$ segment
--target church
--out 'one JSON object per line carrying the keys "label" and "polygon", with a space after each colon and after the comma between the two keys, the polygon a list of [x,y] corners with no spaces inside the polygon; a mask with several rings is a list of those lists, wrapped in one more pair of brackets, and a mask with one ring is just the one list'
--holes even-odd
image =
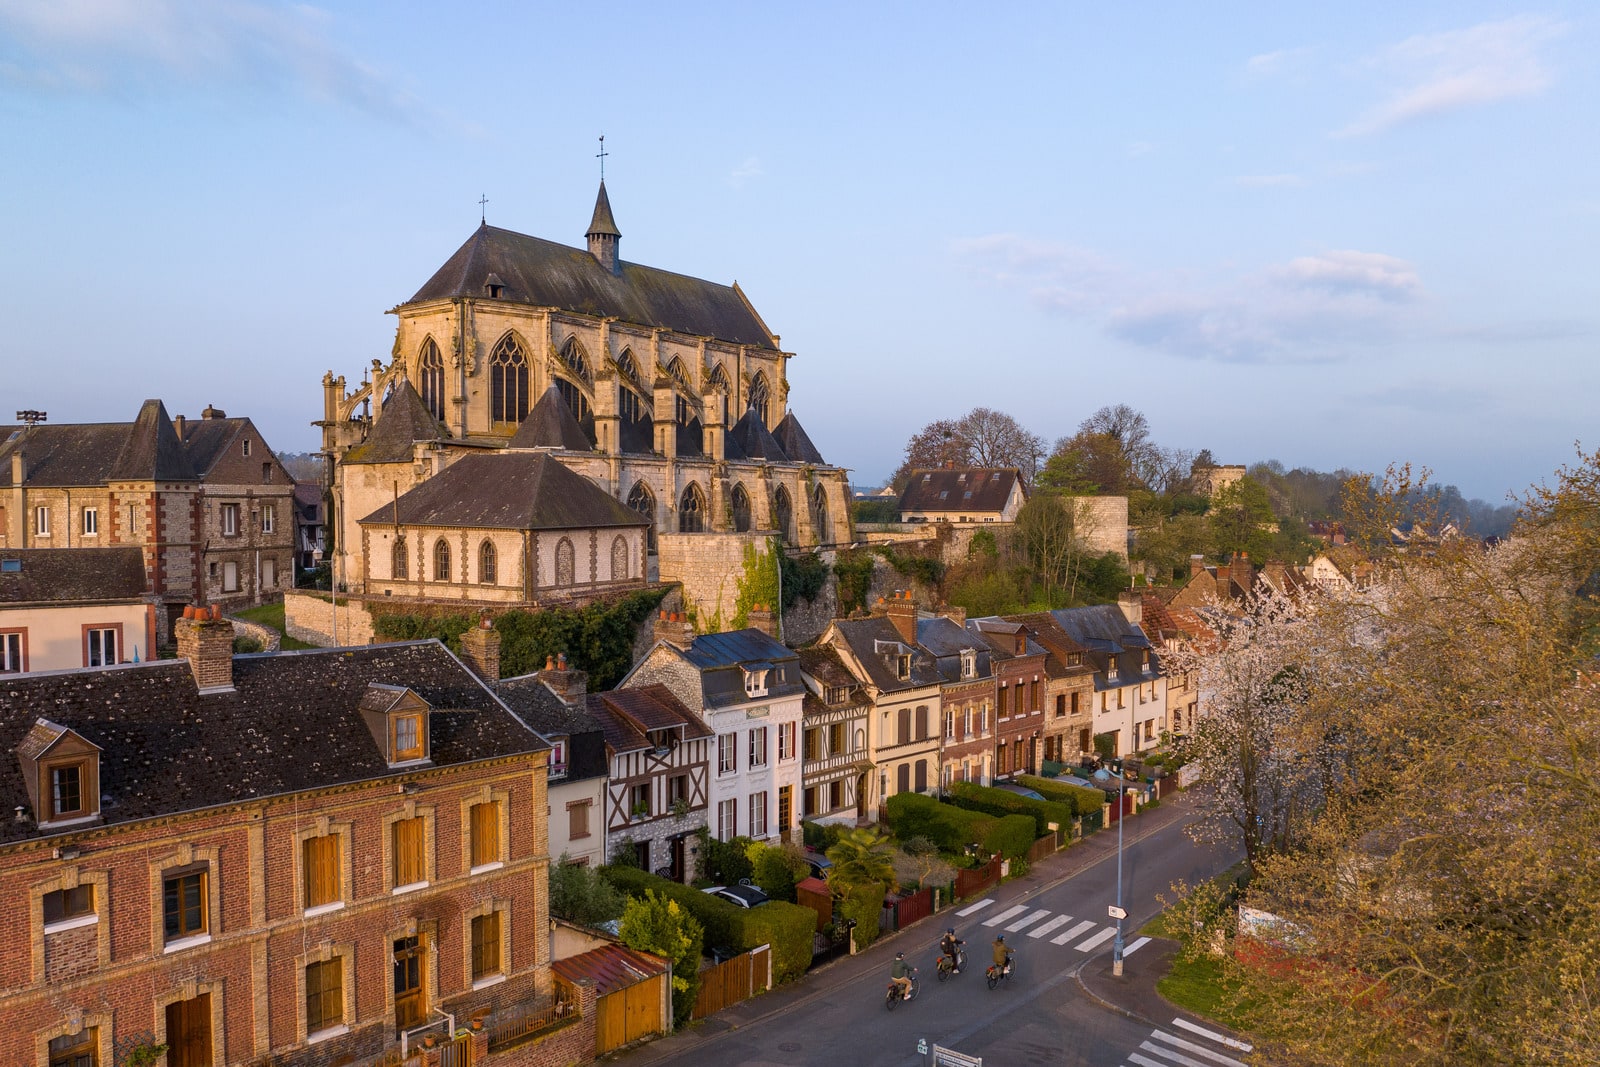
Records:
{"label": "church", "polygon": [[[812,548],[850,540],[848,472],[825,462],[788,405],[787,353],[738,284],[725,285],[625,261],[619,254],[620,236],[602,180],[583,249],[482,224],[409,299],[394,309],[398,324],[390,363],[375,362],[356,388],[330,373],[324,376],[323,450],[330,456],[336,543],[335,580],[352,594],[382,594],[372,585],[390,569],[363,545],[383,508],[466,457],[490,453],[546,453],[644,519],[648,577],[680,582],[708,556],[737,559],[727,546],[777,535],[789,546]],[[461,566],[447,583],[432,583],[429,595],[476,601],[469,569]]]}

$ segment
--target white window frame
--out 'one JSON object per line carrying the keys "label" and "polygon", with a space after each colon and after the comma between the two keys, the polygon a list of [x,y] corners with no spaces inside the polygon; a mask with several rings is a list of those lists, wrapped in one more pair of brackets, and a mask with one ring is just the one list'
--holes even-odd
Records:
{"label": "white window frame", "polygon": [[42,538],[47,538],[51,536],[51,508],[47,505],[40,505],[35,508],[35,536]]}
{"label": "white window frame", "polygon": [[220,506],[220,522],[222,536],[229,537],[239,536],[240,505],[236,503],[225,503]]}
{"label": "white window frame", "polygon": [[737,799],[729,798],[719,802],[718,807],[717,838],[721,841],[729,841],[737,835]]}
{"label": "white window frame", "polygon": [[273,533],[275,529],[275,506],[271,504],[266,504],[262,506],[261,517],[261,527],[263,533]]}
{"label": "white window frame", "polygon": [[767,808],[767,792],[763,790],[749,794],[749,835],[752,839],[759,840],[767,836],[768,813]]}
{"label": "white window frame", "polygon": [[737,765],[738,737],[737,733],[718,734],[718,776],[736,774],[738,769]]}
{"label": "white window frame", "polygon": [[753,769],[766,767],[768,761],[767,726],[751,728],[749,736],[749,767]]}
{"label": "white window frame", "polygon": [[82,536],[87,537],[98,537],[98,510],[94,507],[85,507],[82,512]]}
{"label": "white window frame", "polygon": [[[118,662],[120,638],[118,626],[92,626],[85,629],[85,666],[89,667],[114,665]],[[110,653],[108,658],[107,651],[107,643],[110,647]],[[98,656],[99,662],[94,662]]]}
{"label": "white window frame", "polygon": [[778,758],[780,762],[793,759],[796,753],[795,740],[797,724],[791,722],[778,725]]}
{"label": "white window frame", "polygon": [[223,561],[222,568],[222,592],[236,592],[240,589],[238,564],[233,561]]}
{"label": "white window frame", "polygon": [[24,666],[24,658],[23,635],[25,631],[15,630],[0,633],[0,673],[22,673]]}

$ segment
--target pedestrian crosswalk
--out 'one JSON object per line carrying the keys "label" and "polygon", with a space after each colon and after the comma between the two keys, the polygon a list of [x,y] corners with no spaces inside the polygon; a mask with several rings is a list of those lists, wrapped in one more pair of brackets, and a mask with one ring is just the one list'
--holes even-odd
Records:
{"label": "pedestrian crosswalk", "polygon": [[1248,1067],[1236,1054],[1249,1054],[1253,1045],[1175,1016],[1170,1029],[1154,1028],[1136,1051],[1128,1053],[1123,1067]]}
{"label": "pedestrian crosswalk", "polygon": [[[1023,934],[1032,939],[1049,939],[1050,943],[1058,946],[1071,945],[1076,951],[1091,952],[1108,942],[1115,936],[1116,926],[1092,920],[1075,920],[1074,916],[1044,908],[1033,908],[1026,904],[1013,905],[992,913],[986,911],[997,903],[993,898],[985,897],[958,910],[955,915],[963,917],[985,914],[980,925],[1008,934]],[[1124,946],[1124,958],[1148,943],[1149,938],[1139,938]]]}

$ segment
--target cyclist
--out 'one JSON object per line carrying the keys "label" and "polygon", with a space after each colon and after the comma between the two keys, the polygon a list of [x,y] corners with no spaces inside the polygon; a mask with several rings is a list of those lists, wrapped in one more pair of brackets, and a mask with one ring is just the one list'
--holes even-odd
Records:
{"label": "cyclist", "polygon": [[959,973],[959,963],[958,952],[959,946],[964,945],[964,940],[957,938],[955,929],[952,927],[947,929],[939,944],[942,955],[949,958],[952,973]]}
{"label": "cyclist", "polygon": [[993,944],[993,961],[996,968],[1002,975],[1009,972],[1014,958],[1014,954],[1005,941],[1004,934],[997,936]]}
{"label": "cyclist", "polygon": [[891,981],[896,987],[902,999],[908,998],[911,989],[910,968],[905,960],[903,952],[897,952],[892,965],[891,974]]}

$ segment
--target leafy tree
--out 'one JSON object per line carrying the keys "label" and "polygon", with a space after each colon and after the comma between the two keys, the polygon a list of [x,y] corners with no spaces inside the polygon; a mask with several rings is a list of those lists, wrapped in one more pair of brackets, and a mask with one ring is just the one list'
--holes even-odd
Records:
{"label": "leafy tree", "polygon": [[1213,494],[1209,515],[1214,555],[1224,560],[1236,552],[1246,552],[1259,561],[1268,555],[1275,518],[1267,495],[1261,484],[1246,476]]}
{"label": "leafy tree", "polygon": [[629,898],[621,919],[619,933],[622,942],[630,948],[655,954],[669,959],[672,964],[672,1000],[675,1025],[683,1025],[690,1017],[699,985],[699,968],[703,944],[703,927],[697,919],[675,901],[648,889],[644,896]]}
{"label": "leafy tree", "polygon": [[558,863],[551,867],[549,873],[549,911],[553,915],[581,925],[593,927],[618,918],[622,915],[625,901],[621,893],[594,869],[570,863],[564,853]]}
{"label": "leafy tree", "polygon": [[759,842],[752,842],[749,851],[753,869],[752,881],[774,899],[794,903],[796,883],[809,875],[809,867],[800,848],[792,845],[769,845]]}
{"label": "leafy tree", "polygon": [[845,887],[891,884],[894,878],[893,849],[887,837],[871,829],[856,828],[843,835],[826,854],[833,865],[830,882]]}

